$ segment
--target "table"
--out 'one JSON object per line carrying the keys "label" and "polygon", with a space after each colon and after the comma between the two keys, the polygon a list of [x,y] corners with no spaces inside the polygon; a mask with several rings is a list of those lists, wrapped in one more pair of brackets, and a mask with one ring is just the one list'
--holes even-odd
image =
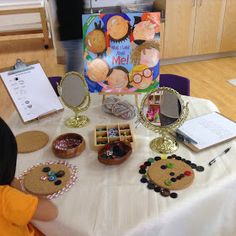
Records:
{"label": "table", "polygon": [[[31,166],[40,162],[53,161],[59,160],[51,152],[51,144],[53,139],[62,133],[71,132],[79,132],[86,140],[86,150],[78,157],[67,160],[78,167],[79,181],[65,194],[53,200],[59,210],[59,216],[55,221],[49,222],[33,221],[39,228],[49,236],[59,236],[63,235],[76,236],[93,236],[150,235],[194,235],[199,236],[236,235],[236,227],[234,223],[236,213],[236,176],[235,172],[236,160],[236,142],[232,141],[198,153],[193,152],[185,146],[181,144],[176,154],[181,156],[199,165],[205,166],[205,171],[201,173],[197,172],[193,184],[187,189],[178,191],[179,197],[175,199],[161,197],[159,193],[147,189],[145,185],[140,182],[139,166],[147,159],[156,155],[149,147],[149,142],[158,135],[148,130],[141,125],[133,131],[135,139],[135,146],[132,156],[125,162],[118,166],[106,166],[97,161],[97,152],[93,150],[93,133],[95,125],[121,122],[126,123],[128,122],[104,113],[101,109],[102,97],[93,93],[91,106],[84,114],[90,117],[91,121],[87,127],[79,129],[71,129],[64,126],[64,119],[73,113],[66,109],[64,111],[44,119],[27,124],[22,123],[17,113],[14,113],[8,123],[15,134],[31,130],[41,130],[46,132],[50,138],[49,144],[39,151],[28,154],[19,154],[16,173],[18,175]],[[188,118],[192,118],[213,111],[218,111],[217,107],[209,100],[190,97],[183,97],[184,101],[189,101],[190,114]],[[228,146],[232,146],[232,150],[211,167],[206,166],[208,162]],[[134,124],[135,120],[130,122]]]}

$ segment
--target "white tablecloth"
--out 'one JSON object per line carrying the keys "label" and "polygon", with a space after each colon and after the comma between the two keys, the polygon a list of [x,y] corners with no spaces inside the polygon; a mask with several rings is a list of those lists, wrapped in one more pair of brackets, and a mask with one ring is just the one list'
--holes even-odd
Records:
{"label": "white tablecloth", "polygon": [[[157,156],[149,149],[149,142],[158,135],[140,125],[137,129],[133,130],[135,141],[135,146],[132,156],[123,164],[116,166],[106,166],[97,161],[97,152],[93,150],[93,133],[96,125],[101,124],[127,123],[128,122],[109,115],[101,111],[101,96],[92,94],[92,103],[88,111],[84,112],[92,120],[88,126],[80,129],[71,129],[64,126],[64,120],[73,113],[68,110],[29,124],[23,124],[15,112],[8,123],[15,134],[31,130],[41,130],[46,132],[50,138],[49,144],[41,150],[27,154],[19,154],[16,175],[18,175],[33,165],[42,162],[59,160],[51,152],[51,144],[53,139],[60,134],[68,132],[79,132],[86,140],[86,149],[81,155],[67,161],[78,167],[79,181],[65,194],[53,200],[59,209],[59,217],[53,222],[33,222],[44,232],[50,236],[59,236],[63,235],[74,236],[108,236],[133,235],[147,236],[188,235],[205,236],[236,235],[236,190],[236,176],[235,172],[236,162],[236,145],[234,140],[198,153],[193,152],[185,146],[181,144],[176,154],[206,168],[204,172],[195,172],[195,178],[193,184],[185,190],[177,191],[179,196],[175,199],[162,197],[159,193],[147,189],[146,184],[140,183],[139,167],[147,158]],[[208,100],[189,97],[184,97],[184,101],[189,101],[190,112],[189,119],[209,112],[218,110],[216,106]],[[232,150],[219,160],[211,167],[207,166],[208,162],[228,146],[232,146]]]}

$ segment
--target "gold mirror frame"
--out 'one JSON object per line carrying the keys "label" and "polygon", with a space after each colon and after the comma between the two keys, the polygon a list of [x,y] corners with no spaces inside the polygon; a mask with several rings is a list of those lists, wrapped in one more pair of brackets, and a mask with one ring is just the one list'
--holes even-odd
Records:
{"label": "gold mirror frame", "polygon": [[[61,80],[59,85],[57,86],[58,92],[59,93],[64,104],[69,108],[74,111],[75,115],[69,118],[65,121],[65,125],[68,127],[73,128],[81,128],[86,126],[89,122],[90,121],[88,117],[84,115],[80,115],[80,113],[88,109],[89,106],[91,102],[90,94],[89,93],[87,84],[83,76],[77,72],[69,72],[65,74]],[[84,86],[85,91],[86,89],[86,94],[83,100],[80,105],[76,106],[73,106],[67,103],[63,97],[63,93],[62,88],[63,83],[70,75],[74,75],[79,77],[81,80]]]}
{"label": "gold mirror frame", "polygon": [[[178,148],[178,144],[174,137],[173,137],[169,134],[174,132],[173,131],[183,124],[187,117],[189,112],[188,105],[188,103],[184,104],[184,102],[182,99],[180,94],[175,90],[171,88],[167,87],[160,87],[158,88],[153,90],[148,93],[144,96],[138,109],[138,117],[140,122],[147,128],[161,135],[161,137],[156,138],[151,141],[150,144],[150,148],[154,151],[163,154],[167,154],[175,152]],[[143,111],[144,104],[146,100],[151,94],[155,92],[159,92],[160,91],[166,91],[176,95],[180,103],[181,109],[181,113],[179,118],[171,124],[164,126],[157,126],[151,123],[144,114]]]}

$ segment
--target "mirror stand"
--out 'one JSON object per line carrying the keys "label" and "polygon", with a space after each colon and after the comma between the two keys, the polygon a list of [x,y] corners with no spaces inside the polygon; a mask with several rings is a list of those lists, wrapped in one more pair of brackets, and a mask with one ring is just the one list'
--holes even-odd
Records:
{"label": "mirror stand", "polygon": [[177,141],[166,132],[162,132],[161,135],[161,137],[156,138],[151,141],[149,147],[155,152],[157,152],[163,154],[169,154],[174,152],[178,149],[178,145]]}
{"label": "mirror stand", "polygon": [[84,115],[79,115],[79,112],[75,112],[75,116],[69,118],[65,121],[65,125],[70,128],[81,128],[86,126],[89,122],[90,121],[88,117]]}

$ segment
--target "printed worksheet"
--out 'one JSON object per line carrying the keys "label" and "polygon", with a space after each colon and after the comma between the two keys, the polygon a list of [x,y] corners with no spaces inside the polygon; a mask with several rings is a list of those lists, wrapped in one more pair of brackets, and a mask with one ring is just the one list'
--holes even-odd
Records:
{"label": "printed worksheet", "polygon": [[0,73],[0,75],[20,115],[23,121],[27,122],[34,119],[40,118],[40,117],[63,109],[63,107],[48,79],[40,64],[38,63],[29,66],[19,71],[8,71]]}

